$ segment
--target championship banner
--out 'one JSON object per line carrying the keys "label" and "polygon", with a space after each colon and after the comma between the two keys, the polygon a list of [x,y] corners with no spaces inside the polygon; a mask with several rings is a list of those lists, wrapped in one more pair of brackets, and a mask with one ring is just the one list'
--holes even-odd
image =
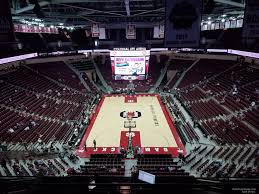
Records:
{"label": "championship banner", "polygon": [[159,38],[159,26],[157,25],[158,26],[154,26],[153,33],[153,38]]}
{"label": "championship banner", "polygon": [[165,47],[175,47],[173,48],[182,47],[198,47],[200,40],[200,31],[202,3],[202,0],[166,0],[166,10],[165,43]]}
{"label": "championship banner", "polygon": [[129,39],[136,39],[136,26],[132,24],[128,24],[126,30],[126,38]]}
{"label": "championship banner", "polygon": [[153,37],[155,38],[159,38],[163,39],[164,37],[164,25],[156,25],[158,26],[154,26],[154,30]]}
{"label": "championship banner", "polygon": [[106,35],[105,28],[99,28],[100,33],[99,38],[100,39],[106,39]]}
{"label": "championship banner", "polygon": [[98,23],[93,23],[92,26],[91,30],[92,32],[92,37],[99,37],[100,36],[99,25]]}
{"label": "championship banner", "polygon": [[14,32],[13,24],[12,19],[11,12],[9,4],[9,0],[1,0],[0,13],[0,43],[4,43],[13,42],[15,41]]}
{"label": "championship banner", "polygon": [[235,27],[240,28],[243,26],[243,19],[239,19],[238,21],[237,19],[237,26]]}
{"label": "championship banner", "polygon": [[164,27],[165,29],[164,25],[159,25],[159,38],[163,39],[164,37]]}
{"label": "championship banner", "polygon": [[259,1],[257,0],[246,0],[246,4],[244,17],[243,26],[243,37],[246,38],[258,38],[259,36]]}

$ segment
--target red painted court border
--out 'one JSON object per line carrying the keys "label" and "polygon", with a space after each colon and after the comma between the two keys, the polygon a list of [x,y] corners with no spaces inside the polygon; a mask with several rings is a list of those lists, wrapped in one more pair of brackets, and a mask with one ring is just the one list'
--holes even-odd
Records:
{"label": "red painted court border", "polygon": [[[90,121],[90,123],[86,130],[84,135],[82,139],[81,140],[79,147],[79,148],[76,152],[76,154],[80,157],[86,157],[89,155],[85,152],[82,152],[82,150],[84,150],[86,140],[88,137],[94,124],[97,117],[97,115],[98,115],[104,101],[105,97],[106,96],[102,96],[102,97],[99,103],[96,108],[95,112],[92,117]],[[88,144],[87,146],[89,146]]]}
{"label": "red painted court border", "polygon": [[[142,154],[170,154],[174,157],[178,157],[179,153],[179,150],[182,154],[186,155],[186,151],[184,146],[176,130],[167,110],[166,109],[165,105],[163,104],[159,94],[135,94],[134,97],[156,96],[164,115],[170,128],[177,145],[177,147],[171,147],[165,148],[161,147],[149,147],[141,148],[142,150]],[[80,143],[79,149],[75,152],[78,156],[83,158],[88,157],[92,154],[118,154],[119,152],[119,148],[117,147],[100,147],[96,150],[93,149],[93,147],[87,147],[87,151],[84,151],[84,145],[89,135],[97,117],[100,110],[104,101],[105,97],[124,97],[128,95],[120,94],[106,94],[104,95],[103,95],[90,122],[90,124],[87,128],[85,133]],[[160,149],[159,150],[158,152],[156,148]],[[164,149],[168,149],[165,152]]]}
{"label": "red painted court border", "polygon": [[[163,112],[169,126],[176,142],[179,149],[182,150],[182,154],[185,155],[186,155],[186,151],[184,146],[181,140],[181,139],[178,134],[172,121],[168,112],[159,95],[157,95],[157,98],[160,104],[160,106]],[[177,155],[178,156],[179,152]]]}

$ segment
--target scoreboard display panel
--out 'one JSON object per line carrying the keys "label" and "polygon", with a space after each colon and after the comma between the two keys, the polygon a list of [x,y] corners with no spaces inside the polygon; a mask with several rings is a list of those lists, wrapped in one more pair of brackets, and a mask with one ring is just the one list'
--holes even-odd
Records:
{"label": "scoreboard display panel", "polygon": [[125,49],[123,50],[114,50],[110,51],[111,62],[112,72],[113,78],[116,80],[144,80],[147,78],[149,62],[150,52],[150,50],[143,49],[141,50],[129,50]]}

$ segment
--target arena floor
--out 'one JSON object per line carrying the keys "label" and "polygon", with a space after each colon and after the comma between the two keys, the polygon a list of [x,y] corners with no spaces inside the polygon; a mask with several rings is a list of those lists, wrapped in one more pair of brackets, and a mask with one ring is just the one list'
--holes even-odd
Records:
{"label": "arena floor", "polygon": [[[139,145],[142,154],[171,154],[176,157],[180,152],[185,154],[185,150],[183,145],[169,116],[165,107],[162,103],[159,95],[151,94],[139,94],[134,96],[118,95],[107,95],[103,96],[95,112],[80,144],[77,154],[81,157],[89,157],[90,154],[105,154],[103,153],[118,154],[121,147],[127,148],[128,140],[128,129],[124,128],[124,121],[128,121],[125,117],[125,113],[130,112],[134,112],[135,116],[132,120],[136,122],[136,128],[132,128],[132,142],[134,147]],[[97,149],[94,149],[93,140],[96,139],[96,145]]]}

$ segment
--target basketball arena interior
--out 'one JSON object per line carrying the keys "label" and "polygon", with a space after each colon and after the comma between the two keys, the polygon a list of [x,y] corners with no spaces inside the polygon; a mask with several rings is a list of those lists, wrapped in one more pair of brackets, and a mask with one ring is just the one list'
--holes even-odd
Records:
{"label": "basketball arena interior", "polygon": [[259,1],[255,0],[0,0],[0,193],[7,194],[48,193],[83,193],[122,194],[193,193],[211,194],[232,193],[258,193],[259,185],[259,12]]}

